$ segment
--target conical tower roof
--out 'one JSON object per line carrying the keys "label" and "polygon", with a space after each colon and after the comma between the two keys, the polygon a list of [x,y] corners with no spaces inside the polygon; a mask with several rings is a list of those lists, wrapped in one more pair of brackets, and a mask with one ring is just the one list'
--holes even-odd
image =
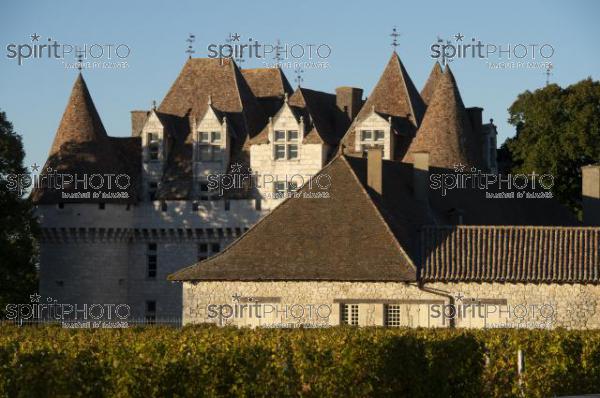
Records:
{"label": "conical tower roof", "polygon": [[94,104],[82,75],[80,72],[73,86],[70,97],[54,139],[50,152],[50,156],[56,154],[64,144],[82,144],[95,142],[101,144],[105,144],[108,139],[107,134]]}
{"label": "conical tower roof", "polygon": [[412,154],[418,152],[428,152],[430,165],[436,167],[452,168],[456,165],[475,166],[476,164],[469,149],[469,140],[473,135],[471,131],[471,125],[453,75],[448,66],[437,83],[422,123],[403,161],[412,162]]}
{"label": "conical tower roof", "polygon": [[437,83],[442,76],[443,72],[439,62],[435,62],[431,72],[426,83],[421,92],[421,96],[425,104],[428,105],[430,101],[434,91]]}
{"label": "conical tower roof", "polygon": [[394,51],[388,62],[384,71],[374,89],[359,113],[357,117],[358,120],[367,115],[370,111],[374,107],[377,112],[387,115],[406,118],[415,126],[419,125],[423,116],[425,107],[420,95],[415,87],[397,53]]}

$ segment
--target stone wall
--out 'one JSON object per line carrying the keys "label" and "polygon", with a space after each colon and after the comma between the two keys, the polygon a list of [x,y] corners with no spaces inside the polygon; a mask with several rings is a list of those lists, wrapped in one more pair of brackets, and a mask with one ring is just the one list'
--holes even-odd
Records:
{"label": "stone wall", "polygon": [[556,284],[449,283],[429,283],[420,288],[417,284],[399,283],[328,282],[183,282],[183,320],[185,324],[210,322],[225,325],[277,327],[283,325],[301,325],[308,327],[340,324],[344,305],[358,305],[358,325],[382,326],[391,321],[390,309],[397,311],[400,317],[394,319],[397,326],[424,327],[513,327],[536,328],[544,327],[589,328],[600,328],[600,285]]}

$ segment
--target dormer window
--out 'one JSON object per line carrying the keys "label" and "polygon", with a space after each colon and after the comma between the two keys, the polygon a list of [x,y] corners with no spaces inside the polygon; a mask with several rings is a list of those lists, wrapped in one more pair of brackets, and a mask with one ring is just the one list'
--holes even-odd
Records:
{"label": "dormer window", "polygon": [[147,136],[148,153],[148,157],[150,161],[155,161],[159,160],[159,152],[160,148],[159,135],[156,133],[148,133]]}
{"label": "dormer window", "polygon": [[275,160],[292,160],[298,158],[298,130],[290,130],[286,131],[280,130],[276,130],[274,133],[274,156]]}
{"label": "dormer window", "polygon": [[221,132],[215,131],[210,132],[198,132],[198,152],[197,157],[198,161],[215,162],[219,162],[222,160],[221,137]]}
{"label": "dormer window", "polygon": [[379,147],[384,148],[384,142],[385,134],[383,130],[360,130],[360,147],[364,154],[369,148],[375,147]]}

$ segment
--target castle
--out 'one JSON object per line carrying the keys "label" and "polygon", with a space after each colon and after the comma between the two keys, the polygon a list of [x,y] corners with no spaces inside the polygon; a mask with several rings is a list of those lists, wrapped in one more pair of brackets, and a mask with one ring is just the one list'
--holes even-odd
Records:
{"label": "castle", "polygon": [[[552,199],[487,201],[471,189],[441,197],[429,188],[429,174],[454,172],[457,165],[493,174],[497,172],[495,124],[482,123],[482,107],[465,107],[452,71],[436,63],[420,93],[416,88],[395,51],[366,101],[360,88],[338,87],[334,95],[301,87],[293,90],[281,69],[240,69],[232,59],[189,59],[157,109],[131,111],[132,137],[110,137],[105,130],[81,73],[77,78],[43,170],[64,175],[62,188],[38,187],[32,193],[42,227],[40,246],[40,293],[67,303],[127,303],[134,318],[153,320],[182,317],[188,322],[206,321],[205,315],[190,316],[189,308],[197,307],[198,297],[225,297],[244,287],[259,297],[281,297],[288,288],[295,292],[330,291],[342,296],[359,285],[355,298],[322,296],[338,304],[335,319],[358,319],[359,307],[399,300],[397,291],[386,298],[379,297],[399,282],[403,294],[413,294],[405,285],[425,280],[467,282],[474,280],[497,282],[508,266],[498,255],[489,264],[490,275],[479,267],[474,275],[464,254],[462,272],[452,261],[475,240],[476,246],[516,248],[526,239],[514,256],[538,250],[554,234],[565,234],[560,242],[581,257],[581,275],[585,284],[598,281],[598,228],[581,227],[572,215]],[[597,225],[598,165],[585,170],[591,225]],[[333,198],[285,198],[311,189],[326,193]],[[307,183],[318,177],[327,177],[327,187]],[[449,239],[452,243],[444,253],[435,249]],[[378,320],[386,310],[376,307]],[[185,282],[184,288],[166,278]],[[369,324],[360,310],[361,324]],[[562,262],[558,253],[551,261]]]}

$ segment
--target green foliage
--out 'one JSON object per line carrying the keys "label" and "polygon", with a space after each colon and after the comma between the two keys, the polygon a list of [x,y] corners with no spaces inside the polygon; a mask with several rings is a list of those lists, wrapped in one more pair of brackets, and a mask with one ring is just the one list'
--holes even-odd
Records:
{"label": "green foliage", "polygon": [[552,191],[560,201],[578,213],[581,211],[581,166],[600,161],[600,82],[588,78],[566,88],[553,84],[533,92],[527,91],[521,94],[509,109],[509,122],[516,127],[517,133],[515,137],[507,140],[501,149],[504,153],[508,152],[513,165],[513,173],[549,173],[555,176],[555,185]]}
{"label": "green foliage", "polygon": [[37,291],[37,275],[35,267],[36,259],[36,248],[34,238],[38,231],[37,224],[33,216],[31,203],[21,193],[8,189],[7,175],[25,174],[27,170],[23,167],[24,151],[20,136],[13,131],[12,124],[7,120],[4,112],[0,112],[0,256],[0,317],[8,303],[28,302],[28,295]]}
{"label": "green foliage", "polygon": [[[600,384],[600,331],[488,330],[360,328],[347,327],[307,330],[242,329],[207,327],[186,327],[182,329],[159,327],[120,329],[71,330],[58,327],[20,327],[0,325],[0,397],[281,397],[299,396],[320,397],[539,397],[599,392]],[[517,374],[517,352],[520,348],[525,353],[525,370],[520,380]]]}

